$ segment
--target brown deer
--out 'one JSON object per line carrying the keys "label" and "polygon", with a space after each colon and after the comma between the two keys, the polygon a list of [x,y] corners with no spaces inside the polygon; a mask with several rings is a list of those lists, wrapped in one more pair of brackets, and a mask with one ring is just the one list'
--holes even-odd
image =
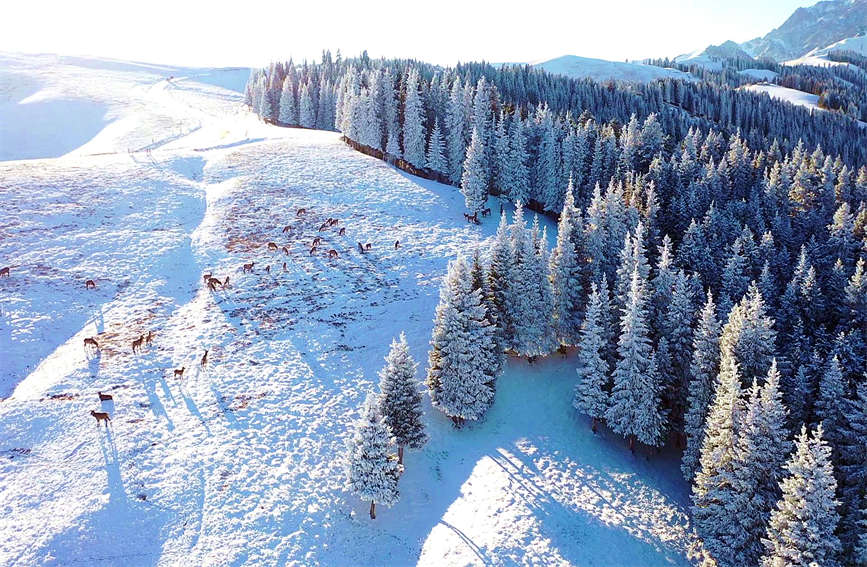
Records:
{"label": "brown deer", "polygon": [[223,285],[224,288],[228,288],[229,284],[229,276],[227,275],[222,285]]}
{"label": "brown deer", "polygon": [[330,226],[327,220],[326,222],[321,225],[318,230],[318,232],[323,232]]}
{"label": "brown deer", "polygon": [[223,287],[223,283],[220,279],[211,277],[212,278],[209,278],[207,283],[210,290],[212,291],[216,291],[216,287],[218,286]]}
{"label": "brown deer", "polygon": [[141,350],[142,343],[145,341],[145,336],[143,333],[141,336],[133,341],[132,342],[132,352],[135,353]]}
{"label": "brown deer", "polygon": [[209,279],[213,276],[212,275],[211,273],[206,273],[204,274],[203,275],[203,280],[205,284],[207,284]]}
{"label": "brown deer", "polygon": [[173,377],[177,379],[179,379],[183,378],[183,375],[185,370],[185,366],[178,369],[174,369],[173,372]]}
{"label": "brown deer", "polygon": [[301,216],[307,213],[306,208],[298,208],[296,212],[296,216]]}
{"label": "brown deer", "polygon": [[90,337],[86,337],[85,339],[84,337],[84,347],[87,348],[89,344],[98,350],[99,350],[100,347],[95,338]]}
{"label": "brown deer", "polygon": [[208,354],[209,350],[207,348],[204,352],[204,354],[201,359],[200,364],[200,365],[203,370],[206,366],[208,362]]}
{"label": "brown deer", "polygon": [[362,243],[358,242],[357,244],[360,252],[361,253],[363,254],[365,251],[365,249]]}
{"label": "brown deer", "polygon": [[100,390],[98,393],[99,399],[101,402],[104,401],[113,401],[113,397],[109,394],[103,394]]}
{"label": "brown deer", "polygon": [[313,239],[312,246],[318,246],[321,242],[321,237],[318,236]]}
{"label": "brown deer", "polygon": [[394,244],[394,249],[397,250],[400,246],[400,241],[398,240],[396,240]]}
{"label": "brown deer", "polygon": [[145,338],[145,343],[146,345],[150,345],[152,341],[154,336],[153,332],[149,330]]}
{"label": "brown deer", "polygon": [[282,233],[284,233],[284,234],[290,231],[291,229],[291,225],[287,225],[282,229]]}
{"label": "brown deer", "polygon": [[338,225],[339,221],[337,218],[333,218],[335,219],[331,219],[331,226],[335,226]]}
{"label": "brown deer", "polygon": [[282,265],[282,269],[284,272],[288,271],[287,268],[287,263],[285,262],[284,261]]}
{"label": "brown deer", "polygon": [[331,248],[328,252],[329,259],[330,258],[338,258],[339,256],[338,252],[336,250],[332,249]]}
{"label": "brown deer", "polygon": [[91,409],[91,415],[95,418],[97,422],[98,427],[103,420],[106,424],[106,427],[109,427],[110,417],[107,412],[97,412]]}
{"label": "brown deer", "polygon": [[276,243],[272,242],[268,242],[267,247],[269,251],[277,251],[278,249],[278,247]]}
{"label": "brown deer", "polygon": [[341,227],[338,233],[339,236],[344,236],[346,231],[345,227]]}
{"label": "brown deer", "polygon": [[96,284],[94,280],[90,279],[88,279],[87,281],[86,279],[85,285],[86,289],[95,288],[96,288]]}
{"label": "brown deer", "polygon": [[265,268],[265,272],[268,273],[270,273],[270,265],[267,265]]}
{"label": "brown deer", "polygon": [[290,253],[289,252],[288,248],[285,246],[282,247],[282,253],[283,251],[284,255],[289,256]]}
{"label": "brown deer", "polygon": [[7,266],[1,269],[0,270],[0,277],[10,277],[10,272],[11,268]]}
{"label": "brown deer", "polygon": [[372,247],[372,245],[371,243],[367,243],[365,246],[365,250],[368,251],[370,251]]}
{"label": "brown deer", "polygon": [[491,214],[491,210],[490,208],[486,208],[482,210],[481,213],[483,217],[488,216]]}
{"label": "brown deer", "polygon": [[250,262],[252,263],[243,264],[243,272],[253,272],[253,270],[255,262]]}

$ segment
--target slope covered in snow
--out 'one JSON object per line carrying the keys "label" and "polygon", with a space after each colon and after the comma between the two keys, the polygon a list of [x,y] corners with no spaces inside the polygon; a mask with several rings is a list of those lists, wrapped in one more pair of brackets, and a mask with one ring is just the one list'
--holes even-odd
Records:
{"label": "slope covered in snow", "polygon": [[[0,162],[0,264],[12,266],[10,278],[0,278],[0,352],[5,353],[0,386],[0,564],[265,565],[687,564],[686,550],[694,538],[687,514],[688,499],[674,455],[631,455],[622,442],[603,433],[596,437],[570,406],[575,359],[554,357],[536,364],[511,361],[498,384],[496,402],[484,423],[457,430],[425,401],[425,419],[431,439],[422,451],[408,451],[399,504],[368,520],[366,504],[344,490],[341,460],[349,431],[393,337],[405,330],[415,359],[424,363],[441,279],[448,261],[495,233],[495,218],[473,226],[462,220],[463,199],[456,189],[409,176],[342,144],[337,133],[279,128],[262,124],[243,108],[238,94],[214,85],[232,79],[217,71],[204,77],[126,70],[96,59],[75,64],[18,56],[15,83],[31,91],[10,101],[49,91],[54,105],[74,97],[105,110],[85,135],[70,138],[61,150],[36,147],[38,154],[60,158]],[[321,236],[339,258],[308,254],[309,243],[326,217],[339,217],[345,238],[332,229]],[[201,284],[203,272],[230,279],[228,288],[212,293]],[[110,411],[111,428],[98,428],[89,411]],[[131,341],[152,330],[154,341],[134,355]],[[0,123],[15,117],[19,109],[7,100]],[[95,336],[101,349],[84,349],[83,338]],[[373,243],[370,254],[358,254],[356,242]],[[97,391],[113,395],[113,402],[99,402]],[[252,274],[240,269],[244,262],[256,262]],[[269,240],[289,251],[268,251]],[[85,290],[87,278],[96,280],[96,290]],[[208,348],[208,365],[198,362]],[[171,369],[186,369],[178,380]]]}
{"label": "slope covered in snow", "polygon": [[588,78],[598,81],[615,80],[644,83],[668,77],[686,79],[691,78],[689,74],[675,69],[671,69],[638,63],[617,62],[571,55],[567,55],[546,61],[532,64],[551,73],[574,78]]}
{"label": "slope covered in snow", "polygon": [[730,40],[719,45],[711,45],[704,49],[676,57],[674,61],[687,65],[696,65],[701,66],[713,71],[719,71],[722,67],[723,61],[727,60],[750,63],[754,60],[735,43]]}
{"label": "slope covered in snow", "polygon": [[785,101],[798,106],[802,106],[811,110],[825,111],[818,106],[818,96],[794,89],[789,88],[774,84],[755,84],[742,87],[747,90],[759,93],[766,93],[772,98]]}

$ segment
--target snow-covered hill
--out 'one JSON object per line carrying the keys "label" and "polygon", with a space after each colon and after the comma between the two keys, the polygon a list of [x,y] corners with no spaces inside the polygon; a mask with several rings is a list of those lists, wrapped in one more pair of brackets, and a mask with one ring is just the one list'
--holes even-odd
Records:
{"label": "snow-covered hill", "polygon": [[[415,359],[424,363],[441,276],[449,260],[494,233],[496,220],[487,217],[480,227],[463,222],[463,200],[456,189],[413,177],[344,146],[336,133],[265,126],[241,106],[239,94],[224,88],[238,71],[166,71],[96,60],[4,56],[0,124],[26,122],[19,113],[37,117],[36,100],[57,119],[33,125],[40,137],[26,153],[4,144],[4,156],[41,158],[0,163],[0,265],[11,265],[11,277],[0,279],[0,480],[0,565],[483,565],[527,564],[608,565],[682,565],[693,537],[687,514],[688,497],[673,455],[631,455],[619,439],[594,434],[570,406],[575,359],[554,357],[538,363],[510,362],[498,385],[496,402],[485,422],[458,431],[425,401],[425,419],[431,439],[422,451],[407,453],[399,503],[370,522],[364,503],[344,490],[341,460],[345,440],[393,337],[405,330]],[[322,219],[338,217],[348,236],[330,230],[322,238],[340,257],[310,256],[307,247]],[[203,272],[230,278],[229,288],[212,293],[201,285]],[[89,411],[110,411],[112,427],[99,429]],[[131,341],[152,330],[153,343],[133,355]],[[66,116],[70,103],[99,109],[87,115]],[[84,349],[84,337],[97,337],[100,351]],[[287,247],[289,255],[267,250],[269,240]],[[356,242],[372,242],[371,254],[358,254]],[[52,147],[48,133],[63,132],[62,143]],[[97,391],[112,394],[113,402],[99,402]],[[241,271],[244,262],[256,262],[253,274]],[[209,364],[198,365],[204,349],[209,349]],[[183,379],[174,379],[172,369],[184,367]]]}
{"label": "snow-covered hill", "polygon": [[785,101],[798,106],[802,106],[813,111],[826,111],[818,106],[818,96],[793,89],[774,84],[753,84],[741,88],[754,92],[763,93],[767,94],[772,98]]}
{"label": "snow-covered hill", "polygon": [[773,30],[764,36],[741,44],[745,51],[756,58],[767,57],[780,61],[796,59],[804,56],[814,49],[820,49],[831,44],[864,32],[867,27],[867,0],[823,0],[812,6],[798,8],[780,27]]}
{"label": "snow-covered hill", "polygon": [[687,65],[698,65],[716,71],[722,68],[723,61],[730,60],[749,63],[753,62],[753,59],[735,43],[730,40],[719,45],[711,45],[704,49],[692,53],[681,55],[675,58],[675,62]]}
{"label": "snow-covered hill", "polygon": [[590,78],[597,81],[615,80],[644,83],[667,77],[689,79],[691,75],[675,69],[670,69],[638,63],[617,62],[571,55],[566,55],[546,61],[533,63],[535,67],[541,68],[548,72],[573,78]]}

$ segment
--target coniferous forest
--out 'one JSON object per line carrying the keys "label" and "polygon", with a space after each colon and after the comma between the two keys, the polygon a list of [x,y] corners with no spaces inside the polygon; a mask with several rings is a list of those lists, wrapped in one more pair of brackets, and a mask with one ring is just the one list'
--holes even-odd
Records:
{"label": "coniferous forest", "polygon": [[[279,125],[338,130],[353,147],[423,176],[456,186],[464,196],[468,218],[501,213],[500,198],[518,206],[511,221],[503,212],[496,235],[481,249],[453,261],[442,287],[430,348],[426,382],[434,405],[458,425],[481,419],[493,402],[505,355],[536,359],[572,349],[578,351],[573,406],[596,429],[603,425],[623,437],[625,450],[646,451],[669,444],[682,450],[682,474],[692,488],[693,518],[704,548],[695,552],[710,565],[854,565],[867,563],[867,196],[867,130],[852,118],[864,118],[862,78],[841,94],[821,86],[835,70],[780,69],[779,85],[812,83],[838,111],[817,113],[743,89],[731,70],[708,74],[700,81],[667,79],[641,84],[569,79],[526,66],[470,63],[447,69],[409,60],[342,59],[325,52],[319,64],[275,63],[250,75],[245,101],[265,120]],[[394,405],[379,418],[371,401],[359,436],[395,414]],[[533,212],[559,220],[552,247]],[[409,425],[408,447],[423,443],[423,434]]]}

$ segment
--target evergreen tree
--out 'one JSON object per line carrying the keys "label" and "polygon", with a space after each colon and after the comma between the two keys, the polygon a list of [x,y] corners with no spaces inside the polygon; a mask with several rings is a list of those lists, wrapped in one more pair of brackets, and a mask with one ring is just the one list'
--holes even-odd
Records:
{"label": "evergreen tree", "polygon": [[448,170],[444,152],[445,148],[445,144],[443,139],[438,120],[435,120],[429,143],[426,164],[429,169],[439,173],[446,173]]}
{"label": "evergreen tree", "polygon": [[375,396],[371,393],[367,398],[362,411],[362,416],[355,425],[355,429],[348,443],[347,476],[347,488],[364,499],[371,501],[370,510],[370,518],[375,520],[375,503],[381,503],[389,506],[397,502],[399,495],[398,484],[401,468],[396,459],[388,452],[391,433],[384,419],[379,413]]}
{"label": "evergreen tree", "polygon": [[554,306],[554,324],[559,341],[563,344],[576,344],[578,339],[584,299],[582,266],[583,262],[583,250],[577,249],[575,243],[581,239],[583,227],[580,211],[574,204],[572,183],[570,179],[566,194],[564,206],[559,220],[556,245],[551,255],[550,274]]}
{"label": "evergreen tree", "polygon": [[509,171],[508,176],[509,182],[508,195],[512,202],[527,203],[530,197],[529,173],[526,164],[528,159],[523,121],[518,114],[512,121],[509,136]]}
{"label": "evergreen tree", "polygon": [[298,121],[298,111],[295,96],[295,86],[292,82],[291,76],[287,76],[284,80],[280,100],[279,121],[284,124],[291,125],[297,125]]}
{"label": "evergreen tree", "polygon": [[591,289],[586,316],[581,326],[577,367],[578,381],[573,402],[574,407],[592,418],[592,429],[595,434],[598,420],[604,419],[608,406],[608,393],[609,367],[604,358],[606,344],[602,319],[605,303],[594,282]]}
{"label": "evergreen tree", "polygon": [[385,358],[386,364],[380,371],[380,389],[379,410],[396,441],[398,446],[398,463],[403,465],[403,453],[405,447],[417,449],[423,446],[427,439],[422,420],[421,397],[416,379],[417,364],[411,357],[405,334],[401,333],[399,341],[392,341],[389,353]]}
{"label": "evergreen tree", "polygon": [[415,68],[410,68],[407,74],[406,83],[406,94],[404,106],[403,141],[403,155],[405,160],[416,168],[423,168],[425,164],[425,148],[424,111],[419,91],[419,74]]}
{"label": "evergreen tree", "polygon": [[836,486],[831,459],[831,450],[823,438],[823,426],[819,425],[811,439],[804,427],[795,442],[795,451],[785,467],[789,474],[781,483],[782,496],[771,516],[764,544],[767,550],[762,562],[765,567],[797,566],[802,567],[835,567],[839,565],[838,558],[840,543],[835,533],[838,522],[837,503],[834,499]]}
{"label": "evergreen tree", "polygon": [[465,205],[468,210],[476,213],[482,209],[487,199],[488,188],[485,167],[485,150],[481,135],[475,127],[472,133],[471,142],[466,154],[466,158],[463,165],[463,175],[461,179],[461,191],[465,199]]}
{"label": "evergreen tree", "polygon": [[300,125],[306,128],[314,128],[316,124],[315,114],[316,108],[314,105],[312,96],[310,91],[311,87],[309,83],[306,83],[301,86],[299,94],[299,121]]}
{"label": "evergreen tree", "polygon": [[495,331],[490,325],[480,290],[473,290],[470,269],[465,258],[459,258],[449,265],[449,270],[440,293],[431,343],[427,383],[434,407],[449,416],[458,427],[466,420],[479,420],[493,401],[494,368],[490,368],[490,357],[483,354],[492,351],[496,342]]}

